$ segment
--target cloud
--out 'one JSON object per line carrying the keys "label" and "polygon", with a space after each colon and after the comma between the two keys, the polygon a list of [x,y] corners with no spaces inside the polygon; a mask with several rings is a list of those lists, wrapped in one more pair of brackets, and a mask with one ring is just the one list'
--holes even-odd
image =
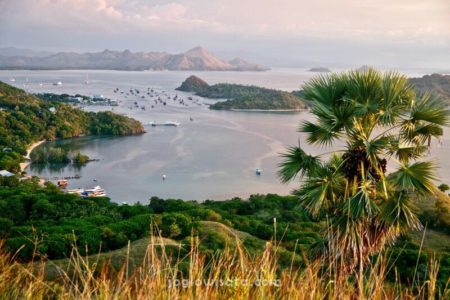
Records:
{"label": "cloud", "polygon": [[387,52],[416,49],[426,54],[427,47],[441,53],[450,47],[450,1],[446,0],[242,0],[77,0],[26,0],[0,1],[0,45],[20,45],[41,48],[87,49],[100,48],[170,50],[179,51],[183,48],[200,44],[218,49],[238,48],[245,51],[260,51],[284,47],[317,49],[326,44],[338,51],[342,45],[351,44],[350,49],[373,47]]}

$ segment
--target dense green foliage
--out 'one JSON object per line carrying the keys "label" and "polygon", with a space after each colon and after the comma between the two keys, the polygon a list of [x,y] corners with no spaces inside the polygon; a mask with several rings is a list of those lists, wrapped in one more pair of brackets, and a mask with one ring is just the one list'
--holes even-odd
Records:
{"label": "dense green foliage", "polygon": [[67,163],[71,160],[70,159],[67,152],[62,148],[58,147],[54,147],[46,148],[41,147],[33,151],[30,156],[33,163]]}
{"label": "dense green foliage", "polygon": [[238,109],[278,110],[294,110],[305,109],[306,106],[302,99],[295,94],[282,91],[254,86],[222,83],[213,85],[209,85],[198,77],[194,76],[189,76],[178,89],[183,91],[194,92],[199,96],[216,99],[229,99],[225,101],[216,103],[210,106],[211,109],[225,110]]}
{"label": "dense green foliage", "polygon": [[53,140],[59,138],[67,138],[91,134],[114,135],[124,135],[142,133],[144,129],[141,123],[133,119],[110,112],[101,112],[97,113],[81,111],[63,103],[44,101],[21,90],[0,82],[0,168],[15,172],[19,172],[19,164],[22,160],[22,155],[26,154],[27,147],[32,143],[39,140]]}
{"label": "dense green foliage", "polygon": [[83,154],[79,152],[77,152],[73,158],[73,163],[77,165],[82,165],[86,164],[89,160],[89,156]]}
{"label": "dense green foliage", "polygon": [[[107,198],[82,199],[74,195],[63,193],[51,184],[41,188],[34,180],[19,182],[14,178],[3,178],[0,184],[0,235],[6,239],[6,248],[13,252],[23,247],[18,253],[17,258],[23,261],[31,260],[35,246],[38,253],[52,259],[69,257],[72,247],[75,243],[81,253],[85,254],[87,245],[88,253],[93,254],[120,248],[127,245],[128,240],[132,241],[148,236],[152,225],[158,228],[163,237],[170,238],[183,244],[181,255],[189,250],[189,236],[193,233],[201,238],[201,251],[211,255],[227,246],[233,246],[235,239],[229,236],[236,234],[243,242],[244,247],[252,254],[263,250],[266,241],[276,236],[277,241],[281,241],[279,257],[279,261],[282,267],[290,267],[293,252],[298,253],[294,262],[296,266],[303,266],[302,262],[322,239],[322,234],[326,226],[323,218],[313,219],[306,210],[302,209],[297,198],[293,196],[263,195],[253,195],[247,200],[236,198],[225,201],[207,201],[200,203],[194,201],[168,200],[152,197],[149,204],[120,205],[113,203]],[[415,264],[420,253],[419,275],[426,271],[421,269],[434,252],[432,248],[419,251],[419,243],[405,235],[391,250],[392,264],[396,260],[395,265],[403,281],[410,281],[414,274]],[[436,253],[441,260],[440,275],[441,284],[450,276],[450,249]],[[394,277],[394,268],[389,276]]]}

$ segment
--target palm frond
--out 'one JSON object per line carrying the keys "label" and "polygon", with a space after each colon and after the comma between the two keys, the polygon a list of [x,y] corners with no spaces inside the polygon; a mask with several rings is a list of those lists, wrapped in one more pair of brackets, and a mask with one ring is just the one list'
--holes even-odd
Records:
{"label": "palm frond", "polygon": [[432,194],[434,189],[434,185],[433,180],[436,180],[436,176],[434,174],[435,167],[435,163],[430,161],[424,162],[416,162],[412,164],[401,164],[398,170],[389,176],[389,180],[395,188],[399,191],[413,192],[419,195],[423,195]]}
{"label": "palm frond", "polygon": [[450,117],[448,109],[446,109],[442,101],[439,101],[439,99],[432,97],[431,94],[425,94],[416,101],[412,108],[411,113],[411,119],[415,122],[420,121],[424,121],[433,124],[443,126],[448,126],[450,121],[449,117]]}
{"label": "palm frond", "polygon": [[407,164],[411,160],[415,160],[423,156],[428,149],[426,145],[417,144],[412,142],[402,141],[398,139],[394,139],[390,141],[387,152],[388,154],[393,156],[397,159],[402,163]]}
{"label": "palm frond", "polygon": [[334,131],[332,128],[322,123],[317,124],[307,121],[301,125],[300,132],[308,133],[307,139],[308,143],[313,144],[317,144],[323,146],[328,146],[332,144],[335,140],[339,138],[341,132],[338,131]]}
{"label": "palm frond", "polygon": [[345,191],[346,183],[344,176],[340,173],[338,169],[330,168],[327,165],[317,168],[313,177],[309,177],[301,188],[297,190],[295,194],[298,195],[302,206],[314,216],[318,216],[324,209],[329,208],[336,205],[336,201],[341,198]]}
{"label": "palm frond", "polygon": [[421,228],[421,224],[417,217],[411,208],[411,201],[406,191],[401,191],[393,194],[390,198],[383,206],[380,214],[380,218],[382,222],[389,226],[394,226],[399,233],[406,230],[413,229],[417,230]]}
{"label": "palm frond", "polygon": [[415,93],[413,88],[407,77],[396,72],[386,72],[382,80],[382,93],[383,95],[381,100],[382,104],[382,108],[379,113],[379,119],[381,124],[386,125],[394,125],[404,111],[411,104],[415,97]]}
{"label": "palm frond", "polygon": [[292,146],[288,148],[286,153],[282,154],[283,162],[279,164],[279,168],[278,175],[283,183],[289,182],[294,179],[299,173],[301,178],[306,174],[310,172],[314,172],[314,170],[320,167],[320,161],[318,157],[306,154],[300,147]]}
{"label": "palm frond", "polygon": [[347,76],[344,74],[332,74],[324,76],[321,75],[313,78],[304,85],[303,88],[304,94],[306,99],[315,102],[315,104],[320,103],[328,107],[337,106],[341,102],[346,89],[345,80],[341,80]]}
{"label": "palm frond", "polygon": [[348,78],[347,82],[348,90],[347,97],[351,99],[358,104],[358,108],[360,112],[364,111],[364,114],[372,113],[376,113],[379,107],[382,96],[381,82],[382,78],[380,72],[375,71],[372,67],[362,72],[360,71],[354,71],[350,72]]}
{"label": "palm frond", "polygon": [[353,219],[369,218],[372,217],[378,213],[378,206],[374,203],[373,199],[375,199],[375,191],[373,182],[369,180],[365,180],[358,189],[357,192],[346,201],[343,207],[343,211],[345,212],[347,216]]}

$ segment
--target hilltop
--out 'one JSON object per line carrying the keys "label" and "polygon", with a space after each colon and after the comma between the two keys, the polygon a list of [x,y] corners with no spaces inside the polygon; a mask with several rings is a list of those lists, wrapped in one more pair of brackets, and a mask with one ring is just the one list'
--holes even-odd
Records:
{"label": "hilltop", "polygon": [[217,103],[210,106],[211,109],[224,110],[297,110],[305,109],[307,106],[303,100],[295,94],[283,91],[253,86],[234,84],[222,83],[210,85],[199,77],[192,75],[185,80],[177,89],[181,91],[192,92],[201,97],[216,99],[228,99]]}
{"label": "hilltop", "polygon": [[56,70],[61,69],[97,69],[120,70],[189,70],[212,71],[264,71],[268,68],[259,65],[247,62],[240,58],[236,58],[228,62],[217,57],[209,51],[201,47],[195,47],[183,53],[175,54],[169,54],[165,52],[132,52],[128,50],[122,51],[117,51],[105,50],[101,52],[88,53],[63,52],[42,56],[31,56],[29,52],[24,55],[0,55],[0,69],[31,69],[35,70],[46,69]]}

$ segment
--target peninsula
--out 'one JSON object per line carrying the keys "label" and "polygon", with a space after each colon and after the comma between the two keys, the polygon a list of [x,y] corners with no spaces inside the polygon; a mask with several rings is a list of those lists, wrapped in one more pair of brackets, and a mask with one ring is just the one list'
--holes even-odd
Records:
{"label": "peninsula", "polygon": [[54,101],[46,101],[0,81],[0,129],[0,168],[17,173],[27,166],[23,163],[25,159],[29,159],[31,150],[42,141],[76,137],[86,135],[128,135],[144,133],[143,125],[137,120],[109,112],[85,112],[65,103]]}

